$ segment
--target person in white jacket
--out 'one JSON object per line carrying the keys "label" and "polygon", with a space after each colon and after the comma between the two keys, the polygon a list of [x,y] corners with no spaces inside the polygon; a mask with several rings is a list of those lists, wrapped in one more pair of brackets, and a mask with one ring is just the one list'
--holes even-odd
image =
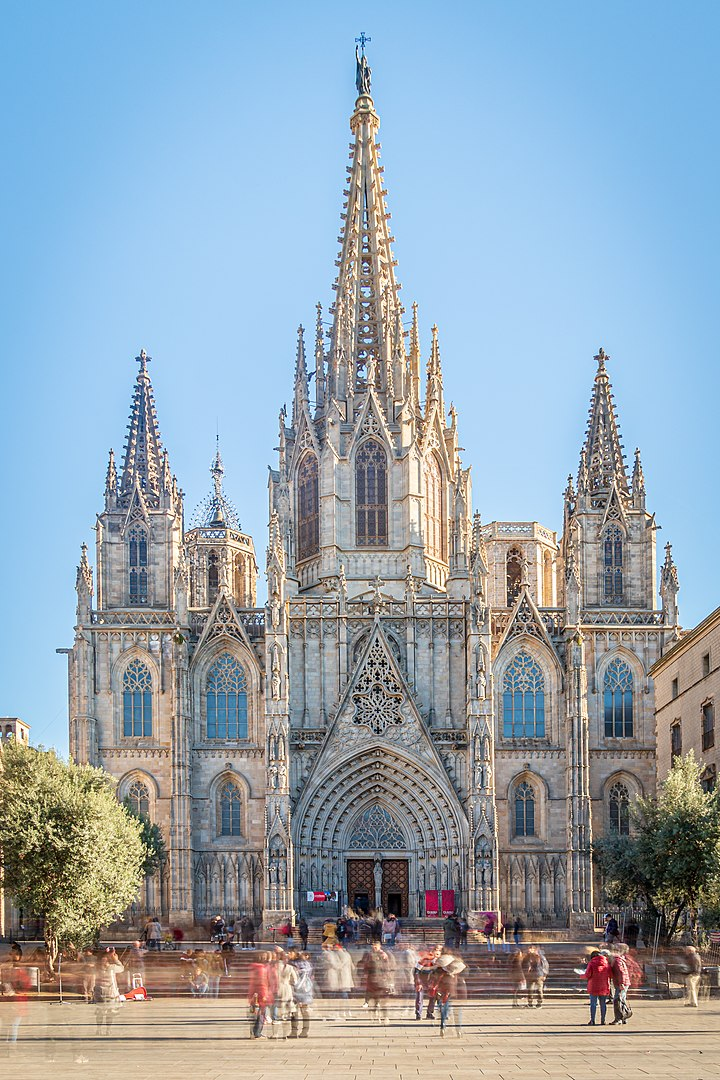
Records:
{"label": "person in white jacket", "polygon": [[97,962],[93,995],[93,1000],[96,1006],[96,1034],[108,1036],[121,999],[117,982],[117,975],[124,971],[124,966],[120,963],[114,948],[110,948],[100,955]]}

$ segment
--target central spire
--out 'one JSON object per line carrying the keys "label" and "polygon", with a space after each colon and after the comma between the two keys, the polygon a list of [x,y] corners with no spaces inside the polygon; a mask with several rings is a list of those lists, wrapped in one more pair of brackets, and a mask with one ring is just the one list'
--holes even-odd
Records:
{"label": "central spire", "polygon": [[348,185],[346,189],[336,283],[336,297],[331,312],[333,316],[329,362],[330,393],[338,399],[348,398],[372,385],[380,397],[398,395],[399,387],[394,386],[393,359],[402,341],[402,310],[391,245],[394,240],[387,225],[391,214],[387,212],[376,136],[380,123],[370,92],[370,69],[364,54],[364,41],[362,54],[356,50],[356,83],[359,93],[350,122],[354,140],[350,145],[351,164],[348,168]]}

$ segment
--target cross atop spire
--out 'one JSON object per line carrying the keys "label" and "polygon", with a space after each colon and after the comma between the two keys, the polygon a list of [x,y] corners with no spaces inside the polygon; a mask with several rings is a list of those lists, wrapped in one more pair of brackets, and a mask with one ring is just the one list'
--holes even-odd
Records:
{"label": "cross atop spire", "polygon": [[606,368],[606,362],[609,358],[601,346],[595,358],[598,365],[592,394],[586,438],[582,453],[578,484],[578,493],[588,494],[594,506],[601,507],[606,505],[611,489],[616,486],[620,497],[629,497],[629,487],[610,381]]}
{"label": "cross atop spire", "polygon": [[147,367],[150,358],[143,348],[135,359],[140,365],[136,380],[127,435],[123,468],[119,488],[119,501],[121,506],[128,505],[137,484],[147,505],[153,507],[159,506],[163,485],[163,451],[153,396],[152,386]]}

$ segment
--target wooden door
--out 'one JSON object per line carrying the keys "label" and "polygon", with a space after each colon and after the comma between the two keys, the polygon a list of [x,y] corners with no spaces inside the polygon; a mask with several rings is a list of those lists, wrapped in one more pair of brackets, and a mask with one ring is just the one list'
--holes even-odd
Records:
{"label": "wooden door", "polygon": [[383,861],[382,866],[383,873],[382,882],[382,905],[384,913],[388,914],[392,911],[401,918],[408,918],[409,892],[409,864],[407,859],[392,859]]}
{"label": "wooden door", "polygon": [[347,903],[355,909],[366,913],[375,908],[375,891],[374,864],[372,859],[349,859],[347,863]]}

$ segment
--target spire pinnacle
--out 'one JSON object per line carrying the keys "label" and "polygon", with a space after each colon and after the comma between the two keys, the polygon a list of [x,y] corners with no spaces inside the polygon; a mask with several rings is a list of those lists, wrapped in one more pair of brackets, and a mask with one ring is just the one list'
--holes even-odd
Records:
{"label": "spire pinnacle", "polygon": [[629,487],[610,381],[607,373],[606,362],[609,358],[601,346],[595,358],[598,365],[592,394],[588,424],[578,479],[578,494],[588,493],[594,507],[602,507],[606,505],[612,487],[616,486],[621,497],[629,497]]}
{"label": "spire pinnacle", "polygon": [[216,435],[216,451],[210,467],[210,472],[213,484],[213,491],[198,505],[193,514],[191,522],[191,528],[206,528],[221,529],[230,528],[238,531],[242,531],[235,505],[224,495],[223,486],[224,468],[219,445],[219,435]]}
{"label": "spire pinnacle", "polygon": [[161,484],[164,470],[162,443],[158,426],[151,381],[146,365],[151,359],[143,348],[135,359],[140,365],[136,381],[125,448],[125,454],[120,485],[120,500],[122,505],[128,504],[136,483],[140,488],[148,506],[158,507],[161,494]]}

